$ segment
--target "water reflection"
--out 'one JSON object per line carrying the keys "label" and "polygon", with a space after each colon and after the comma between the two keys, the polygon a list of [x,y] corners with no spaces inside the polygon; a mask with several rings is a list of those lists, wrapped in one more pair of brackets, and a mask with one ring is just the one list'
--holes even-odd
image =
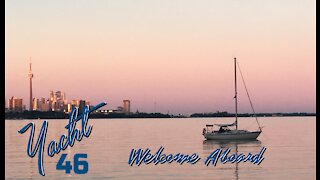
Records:
{"label": "water reflection", "polygon": [[239,140],[235,141],[229,140],[204,140],[203,143],[203,149],[204,151],[208,150],[212,151],[211,150],[219,148],[230,148],[232,149],[238,146],[239,145],[242,147],[254,148],[259,149],[261,146],[261,141],[257,140]]}
{"label": "water reflection", "polygon": [[[261,149],[261,141],[257,140],[244,140],[238,141],[240,140],[235,141],[231,140],[204,140],[203,143],[203,152],[206,156],[210,155],[213,151],[219,148],[224,150],[228,148],[230,148],[231,149],[230,154],[234,154],[238,155],[238,152],[246,154],[246,153],[251,152],[256,153],[254,152],[259,152]],[[236,180],[240,179],[239,178],[239,163],[237,162],[235,162],[234,172],[234,176]],[[241,148],[241,151],[239,151],[239,148]]]}

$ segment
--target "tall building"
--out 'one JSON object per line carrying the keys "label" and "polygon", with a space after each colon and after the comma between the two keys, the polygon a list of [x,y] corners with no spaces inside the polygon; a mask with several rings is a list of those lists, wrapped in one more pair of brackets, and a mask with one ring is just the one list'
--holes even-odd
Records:
{"label": "tall building", "polygon": [[61,100],[62,99],[62,95],[61,91],[56,91],[55,94],[55,99],[57,100]]}
{"label": "tall building", "polygon": [[79,101],[77,100],[72,100],[71,103],[71,110],[75,107],[79,107]]}
{"label": "tall building", "polygon": [[69,103],[67,104],[67,108],[66,112],[69,113],[72,111],[72,107],[73,108],[71,103]]}
{"label": "tall building", "polygon": [[41,111],[51,111],[52,109],[51,108],[51,104],[49,99],[47,100],[46,100],[44,105],[42,109],[44,109]]}
{"label": "tall building", "polygon": [[24,109],[23,103],[23,99],[19,99],[15,97],[11,97],[8,101],[8,109],[9,111],[22,112]]}
{"label": "tall building", "polygon": [[29,71],[28,76],[30,80],[30,95],[29,104],[30,102],[29,107],[29,111],[32,111],[33,107],[32,102],[33,98],[32,100],[32,82],[33,74],[31,68],[31,56],[30,58]]}
{"label": "tall building", "polygon": [[21,112],[24,110],[23,99],[19,99],[17,98],[13,100],[13,103],[14,111]]}
{"label": "tall building", "polygon": [[40,110],[40,100],[36,98],[33,98],[33,111],[37,111]]}
{"label": "tall building", "polygon": [[13,97],[12,97],[8,99],[8,105],[7,106],[9,111],[13,111]]}
{"label": "tall building", "polygon": [[54,95],[53,91],[50,91],[50,101],[53,101],[54,99]]}
{"label": "tall building", "polygon": [[123,112],[126,114],[130,114],[130,100],[123,100]]}
{"label": "tall building", "polygon": [[46,98],[41,98],[39,101],[39,106],[38,104],[39,108],[38,110],[41,111],[49,111],[50,109],[50,105],[49,107],[50,102],[49,98],[47,101]]}
{"label": "tall building", "polygon": [[55,93],[52,91],[50,91],[49,106],[49,107],[51,110],[52,111],[66,112],[67,101],[65,99],[65,93],[64,93],[60,91],[56,91]]}
{"label": "tall building", "polygon": [[52,111],[54,110],[53,104],[54,98],[54,92],[52,90],[48,93],[50,93],[50,96],[48,100],[49,100],[49,110]]}
{"label": "tall building", "polygon": [[82,114],[82,112],[86,104],[86,101],[84,100],[80,100],[79,103],[79,109],[78,113],[81,114]]}
{"label": "tall building", "polygon": [[78,107],[79,105],[79,101],[74,99],[74,100],[71,101],[71,105],[74,106]]}

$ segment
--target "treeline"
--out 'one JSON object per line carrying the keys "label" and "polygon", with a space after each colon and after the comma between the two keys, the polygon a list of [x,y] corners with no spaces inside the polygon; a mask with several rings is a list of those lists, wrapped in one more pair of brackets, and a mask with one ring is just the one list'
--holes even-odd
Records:
{"label": "treeline", "polygon": [[93,118],[170,118],[175,117],[175,116],[167,114],[155,113],[136,113],[132,114],[116,113],[103,114],[101,113],[93,113],[88,117]]}
{"label": "treeline", "polygon": [[5,119],[41,119],[65,119],[69,118],[69,114],[64,113],[64,112],[46,111],[45,112],[41,111],[25,111],[21,112],[5,112]]}
{"label": "treeline", "polygon": [[[40,111],[25,111],[21,112],[5,112],[5,119],[68,119],[70,115],[63,112],[48,111],[44,112]],[[111,113],[107,114],[101,113],[90,113],[88,118],[168,118],[179,117],[173,115],[157,113],[134,113],[130,114],[118,113]]]}
{"label": "treeline", "polygon": [[[44,112],[40,111],[25,111],[21,112],[5,112],[5,119],[67,119],[69,118],[69,114],[62,112],[48,111]],[[159,113],[146,113],[140,112],[138,113],[125,114],[123,113],[110,113],[106,114],[102,113],[90,113],[89,118],[186,118],[186,116],[178,115],[179,116]],[[316,113],[308,113],[302,112],[304,113],[260,113],[256,114],[257,117],[267,117],[292,116],[316,116]],[[226,112],[218,112],[214,113],[195,113],[189,116],[192,117],[235,117],[235,114]],[[238,114],[238,117],[252,117],[255,115],[249,113],[246,113],[242,114]]]}
{"label": "treeline", "polygon": [[[259,113],[255,115],[258,117],[269,117],[294,116],[316,116],[316,113],[309,113],[301,112],[303,113],[297,112],[293,112],[295,113]],[[235,117],[235,114],[230,113],[226,112],[218,112],[214,113],[195,113],[190,116],[191,117]],[[244,113],[243,114],[239,114],[236,116],[241,117],[254,117],[254,114]]]}

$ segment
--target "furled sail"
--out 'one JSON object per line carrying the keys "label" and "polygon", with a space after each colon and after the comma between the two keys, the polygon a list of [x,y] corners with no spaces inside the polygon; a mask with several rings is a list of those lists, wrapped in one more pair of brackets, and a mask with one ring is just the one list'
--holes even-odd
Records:
{"label": "furled sail", "polygon": [[233,126],[237,125],[236,124],[236,122],[235,122],[231,124],[214,124],[214,125],[222,127]]}

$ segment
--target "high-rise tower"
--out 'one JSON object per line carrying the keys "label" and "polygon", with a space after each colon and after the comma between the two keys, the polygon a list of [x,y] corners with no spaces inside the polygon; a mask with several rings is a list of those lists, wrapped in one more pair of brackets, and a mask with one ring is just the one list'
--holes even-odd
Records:
{"label": "high-rise tower", "polygon": [[33,106],[32,99],[33,101],[32,96],[32,81],[33,75],[31,67],[31,58],[30,56],[29,71],[28,76],[30,80],[30,96],[29,103],[30,101],[29,107],[29,111],[32,111],[33,110]]}
{"label": "high-rise tower", "polygon": [[130,114],[130,100],[123,100],[123,112],[126,114]]}

